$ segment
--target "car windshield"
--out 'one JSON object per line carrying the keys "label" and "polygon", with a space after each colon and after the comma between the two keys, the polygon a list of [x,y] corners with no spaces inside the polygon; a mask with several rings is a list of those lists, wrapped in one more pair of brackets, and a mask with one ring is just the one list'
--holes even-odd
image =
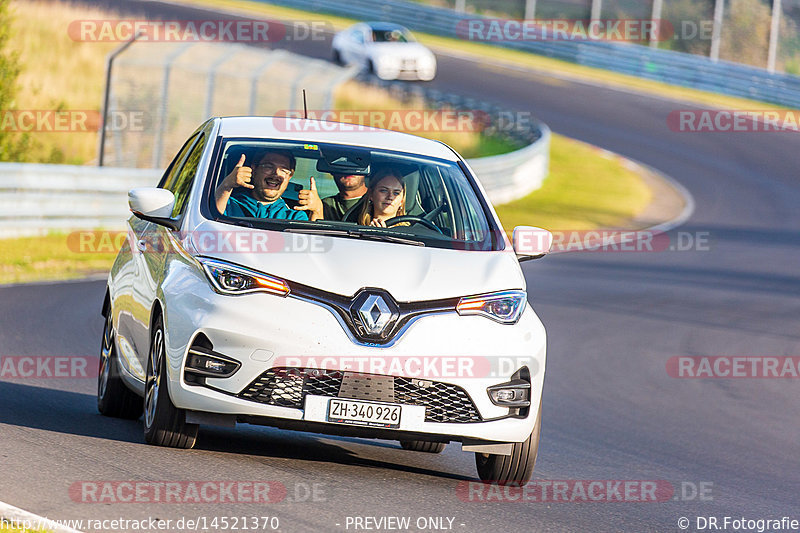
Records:
{"label": "car windshield", "polygon": [[[399,244],[455,249],[486,250],[503,249],[500,232],[471,180],[455,162],[378,149],[329,144],[243,139],[223,139],[212,178],[209,201],[210,212],[221,222],[275,230],[377,240]],[[323,209],[295,209],[308,206],[312,177]]]}
{"label": "car windshield", "polygon": [[403,28],[373,28],[372,33],[372,38],[373,42],[403,42],[401,43],[415,42],[410,32]]}

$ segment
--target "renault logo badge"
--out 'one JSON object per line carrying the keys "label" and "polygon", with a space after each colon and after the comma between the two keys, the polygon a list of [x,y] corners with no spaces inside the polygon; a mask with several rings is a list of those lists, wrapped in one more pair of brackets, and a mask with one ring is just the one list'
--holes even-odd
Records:
{"label": "renault logo badge", "polygon": [[360,316],[367,332],[372,335],[380,335],[392,317],[392,312],[382,296],[375,294],[370,294],[358,310]]}

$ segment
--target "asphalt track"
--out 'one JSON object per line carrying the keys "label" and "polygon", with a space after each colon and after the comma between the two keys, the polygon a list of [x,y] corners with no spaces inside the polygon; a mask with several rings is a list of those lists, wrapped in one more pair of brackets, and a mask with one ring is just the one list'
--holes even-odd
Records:
{"label": "asphalt track", "polygon": [[[542,438],[534,480],[664,480],[676,488],[676,500],[655,503],[479,502],[460,500],[455,489],[460,481],[475,479],[473,458],[452,445],[436,456],[401,450],[396,443],[331,437],[241,425],[235,430],[202,427],[197,447],[189,452],[144,445],[140,422],[111,420],[95,412],[94,379],[0,380],[0,500],[52,518],[161,518],[278,515],[282,531],[355,531],[347,516],[393,516],[453,518],[453,531],[679,531],[678,519],[688,517],[691,531],[700,530],[697,517],[762,519],[800,516],[800,476],[799,381],[795,379],[676,379],[665,371],[670,356],[800,356],[800,178],[800,137],[792,133],[676,133],[667,129],[667,114],[686,104],[441,56],[436,86],[535,113],[555,131],[635,158],[679,180],[692,193],[697,207],[687,224],[669,233],[674,244],[683,235],[707,232],[709,246],[685,251],[560,254],[524,265],[530,299],[549,331]],[[0,355],[96,355],[103,323],[99,313],[104,281],[0,287]],[[68,488],[81,480],[150,481],[181,480],[274,480],[288,487],[288,498],[277,504],[95,504],[72,501]],[[187,12],[147,3],[154,13],[188,17]],[[325,43],[304,44],[304,53],[326,57]],[[706,490],[702,498],[695,491],[702,481]],[[305,497],[315,483],[318,497]]]}

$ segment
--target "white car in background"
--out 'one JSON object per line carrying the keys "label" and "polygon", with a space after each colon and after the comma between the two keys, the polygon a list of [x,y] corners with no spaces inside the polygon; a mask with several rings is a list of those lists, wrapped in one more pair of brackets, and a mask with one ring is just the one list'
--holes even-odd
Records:
{"label": "white car in background", "polygon": [[[476,177],[461,156],[443,143],[397,132],[361,127],[356,131],[337,131],[337,123],[267,117],[211,118],[186,141],[156,187],[131,189],[128,235],[110,272],[102,312],[105,318],[96,404],[103,415],[135,419],[144,414],[144,439],[152,445],[192,448],[201,424],[231,426],[245,422],[295,430],[400,441],[405,450],[440,453],[448,442],[460,442],[463,451],[474,452],[479,477],[484,481],[525,483],[531,478],[539,443],[546,346],[546,331],[530,305],[519,261],[544,256],[553,239],[548,231],[516,227],[512,246]],[[227,175],[248,165],[268,183],[282,179],[282,202],[297,206],[298,188],[308,189],[312,176],[321,197],[338,192],[333,174],[370,178],[389,166],[402,181],[403,215],[385,220],[385,227],[363,225],[354,204],[341,220],[260,218],[219,210],[215,193]],[[235,194],[244,199],[250,193],[242,185]],[[358,201],[373,206],[367,193]]]}
{"label": "white car in background", "polygon": [[334,36],[332,46],[333,60],[338,63],[362,65],[382,79],[387,80],[397,79],[431,81],[436,75],[437,63],[434,54],[426,47],[416,41],[407,28],[397,24],[382,22],[367,22],[356,24]]}

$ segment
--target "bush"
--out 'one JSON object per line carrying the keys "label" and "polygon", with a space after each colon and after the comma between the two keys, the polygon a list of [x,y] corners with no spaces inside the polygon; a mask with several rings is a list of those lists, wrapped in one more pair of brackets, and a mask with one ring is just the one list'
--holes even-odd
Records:
{"label": "bush", "polygon": [[[8,113],[13,113],[15,109],[15,99],[17,87],[17,78],[20,72],[18,57],[17,53],[9,50],[8,46],[11,33],[11,15],[8,8],[8,2],[0,0],[0,114],[0,120],[6,117]],[[20,133],[12,130],[6,131],[4,127],[0,127],[0,161],[17,161],[22,159],[25,152],[29,149],[31,142],[30,136],[26,133]]]}

